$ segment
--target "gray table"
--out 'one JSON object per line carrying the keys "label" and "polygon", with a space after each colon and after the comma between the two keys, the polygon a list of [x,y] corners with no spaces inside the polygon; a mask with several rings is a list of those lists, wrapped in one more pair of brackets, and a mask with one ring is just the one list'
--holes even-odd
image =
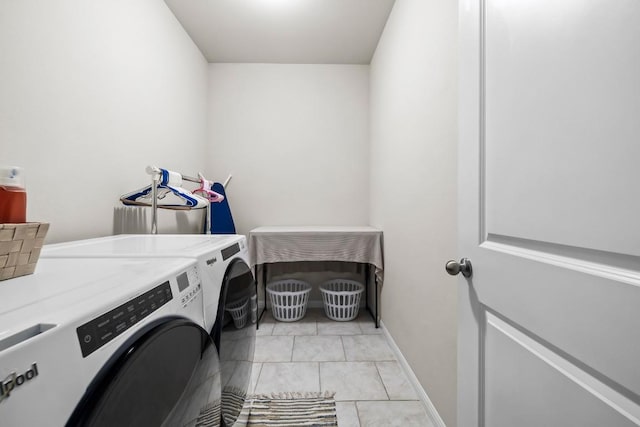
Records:
{"label": "gray table", "polygon": [[[336,261],[360,263],[368,266],[365,275],[366,307],[374,319],[376,327],[379,327],[378,302],[378,290],[383,280],[383,253],[382,230],[368,226],[269,226],[256,228],[250,231],[249,238],[250,262],[257,278],[257,265],[263,265],[263,284],[266,288],[267,265],[272,263],[310,261]],[[368,290],[369,286],[369,269],[372,265],[375,269],[374,280],[375,293],[374,298],[374,313],[369,306]],[[259,317],[261,319],[267,304]]]}

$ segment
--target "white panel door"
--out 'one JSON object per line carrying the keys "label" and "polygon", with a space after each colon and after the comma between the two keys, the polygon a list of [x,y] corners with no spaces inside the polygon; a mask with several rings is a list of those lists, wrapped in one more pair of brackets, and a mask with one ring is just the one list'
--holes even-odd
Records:
{"label": "white panel door", "polygon": [[473,276],[459,279],[459,426],[515,427],[530,426],[588,426],[599,427],[640,425],[640,0],[460,0],[460,165],[460,255],[472,260]]}

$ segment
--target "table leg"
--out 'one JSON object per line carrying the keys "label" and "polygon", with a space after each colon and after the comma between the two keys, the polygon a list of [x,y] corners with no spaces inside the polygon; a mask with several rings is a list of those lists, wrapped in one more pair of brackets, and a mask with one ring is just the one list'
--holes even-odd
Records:
{"label": "table leg", "polygon": [[[266,300],[267,296],[266,291],[266,264],[262,264],[263,275],[262,279],[264,292],[264,306],[262,310],[258,315],[256,324],[256,328],[258,331],[260,322],[266,311],[266,304],[267,304]],[[258,301],[258,312],[259,310],[259,291],[258,268],[257,263],[254,269],[254,274],[256,285],[256,293]]]}
{"label": "table leg", "polygon": [[263,310],[262,315],[267,311],[267,294],[266,290],[267,280],[267,263],[263,263],[265,264],[262,264],[262,277],[264,296],[264,306]]}
{"label": "table leg", "polygon": [[367,311],[371,312],[369,305],[368,291],[369,287],[369,269],[370,267],[368,263],[364,264],[363,265],[364,273],[365,279],[364,277],[365,293],[365,307]]}
{"label": "table leg", "polygon": [[374,299],[375,297],[375,327],[379,329],[379,320],[378,311],[379,307],[378,300],[378,280],[376,275],[375,277],[375,273],[374,271],[375,294]]}
{"label": "table leg", "polygon": [[366,309],[372,317],[374,321],[376,328],[379,328],[378,313],[378,282],[376,277],[374,277],[374,302],[375,312],[371,310],[369,303],[368,292],[370,282],[371,264],[365,264],[365,289]]}
{"label": "table leg", "polygon": [[254,278],[255,286],[257,310],[256,329],[258,331],[259,327],[261,316],[259,309],[259,290],[258,271],[258,267],[257,263],[254,267]]}

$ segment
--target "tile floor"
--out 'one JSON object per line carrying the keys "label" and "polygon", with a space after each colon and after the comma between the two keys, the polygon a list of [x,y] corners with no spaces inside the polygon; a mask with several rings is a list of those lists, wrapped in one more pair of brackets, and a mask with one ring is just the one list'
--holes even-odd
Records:
{"label": "tile floor", "polygon": [[376,329],[370,315],[363,311],[358,318],[350,322],[335,322],[325,317],[323,309],[310,309],[300,322],[288,323],[275,321],[269,312],[265,313],[257,333],[251,391],[257,393],[334,391],[337,403],[338,423],[340,427],[400,426],[432,427],[423,407],[380,329]]}

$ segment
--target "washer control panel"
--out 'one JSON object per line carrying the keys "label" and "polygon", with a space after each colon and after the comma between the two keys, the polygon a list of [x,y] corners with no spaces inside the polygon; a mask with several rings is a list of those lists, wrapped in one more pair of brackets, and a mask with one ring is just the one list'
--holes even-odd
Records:
{"label": "washer control panel", "polygon": [[153,289],[84,324],[76,329],[83,357],[86,357],[121,334],[140,321],[145,318],[168,302],[173,298],[170,282],[166,281]]}

